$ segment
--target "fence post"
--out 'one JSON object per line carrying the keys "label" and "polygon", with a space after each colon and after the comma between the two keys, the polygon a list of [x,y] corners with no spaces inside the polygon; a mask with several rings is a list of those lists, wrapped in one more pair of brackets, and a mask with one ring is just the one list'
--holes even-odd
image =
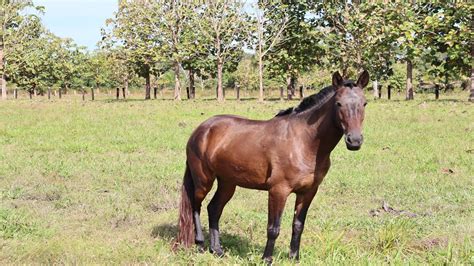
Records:
{"label": "fence post", "polygon": [[126,99],[126,89],[124,86],[122,89],[122,93],[123,99]]}
{"label": "fence post", "polygon": [[47,94],[48,96],[48,100],[52,99],[51,98],[51,89],[49,86]]}
{"label": "fence post", "polygon": [[435,86],[435,99],[438,100],[439,98],[439,86],[437,83]]}
{"label": "fence post", "polygon": [[237,101],[240,101],[240,86],[237,82],[235,85],[236,93],[236,97]]}
{"label": "fence post", "polygon": [[382,94],[381,89],[382,91],[382,85],[378,85],[378,98],[381,99]]}
{"label": "fence post", "polygon": [[154,95],[154,99],[157,99],[157,92],[158,88],[155,86],[154,88],[153,86]]}
{"label": "fence post", "polygon": [[303,99],[304,97],[304,87],[302,84],[299,89],[300,97],[300,99]]}
{"label": "fence post", "polygon": [[95,88],[91,87],[91,98],[93,102],[95,99],[94,89]]}
{"label": "fence post", "polygon": [[388,100],[392,99],[391,98],[391,93],[392,85],[388,85],[387,89],[388,91],[387,90],[388,96]]}

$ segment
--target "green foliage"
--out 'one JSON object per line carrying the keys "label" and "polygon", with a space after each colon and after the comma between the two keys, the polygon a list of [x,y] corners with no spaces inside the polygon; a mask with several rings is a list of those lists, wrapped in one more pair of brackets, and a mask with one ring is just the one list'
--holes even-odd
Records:
{"label": "green foliage", "polygon": [[430,9],[423,21],[423,38],[422,38],[424,50],[422,56],[423,60],[427,63],[425,68],[428,74],[434,78],[443,81],[447,83],[449,79],[456,79],[463,78],[470,75],[472,64],[472,41],[474,38],[474,34],[472,30],[472,15],[474,12],[474,6],[466,2],[460,2],[450,3],[439,3],[427,5]]}
{"label": "green foliage", "polygon": [[283,32],[283,41],[279,43],[270,51],[266,65],[272,75],[285,77],[290,76],[295,78],[299,76],[302,72],[307,71],[315,64],[321,62],[320,59],[323,49],[320,42],[321,32],[314,28],[312,24],[315,18],[314,12],[311,12],[312,5],[305,1],[293,1],[292,4],[280,3],[275,3],[271,13],[268,14],[269,23],[275,23],[275,21],[281,21],[282,17],[288,16],[290,22]]}

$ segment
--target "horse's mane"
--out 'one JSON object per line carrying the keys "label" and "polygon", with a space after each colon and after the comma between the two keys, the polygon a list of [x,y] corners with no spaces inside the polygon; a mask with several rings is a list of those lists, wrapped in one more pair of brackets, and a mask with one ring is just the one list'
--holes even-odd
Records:
{"label": "horse's mane", "polygon": [[[292,113],[300,113],[305,111],[311,108],[319,108],[335,95],[336,92],[333,86],[327,86],[317,93],[304,98],[298,106],[289,108],[288,109],[279,111],[276,116],[278,117],[288,115]],[[344,85],[351,88],[355,86],[355,83],[351,80],[345,80]]]}

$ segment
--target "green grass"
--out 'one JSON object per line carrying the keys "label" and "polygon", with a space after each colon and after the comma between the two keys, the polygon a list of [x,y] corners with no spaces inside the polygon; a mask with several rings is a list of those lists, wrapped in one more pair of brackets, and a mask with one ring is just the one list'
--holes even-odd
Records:
{"label": "green grass", "polygon": [[[237,102],[230,100],[223,104],[205,100],[176,102],[163,100],[153,101],[132,100],[115,102],[104,99],[82,102],[79,95],[58,101],[26,100],[0,102],[0,263],[123,264],[137,263],[182,264],[259,264],[266,238],[267,196],[265,192],[239,189],[224,211],[221,221],[222,241],[226,254],[224,258],[215,258],[212,254],[189,251],[171,252],[170,247],[176,231],[179,189],[184,171],[186,141],[193,129],[201,122],[214,114],[229,113],[260,119],[270,118],[278,110],[298,103],[271,101],[261,104],[250,101]],[[369,101],[365,125],[365,144],[360,152],[348,152],[342,143],[332,153],[332,166],[309,212],[302,241],[301,264],[474,264],[474,106],[464,101],[467,95],[448,95],[452,100],[431,101],[419,94],[416,101]],[[288,257],[294,199],[292,195],[287,204],[275,253],[275,263],[292,264]],[[372,216],[370,211],[381,209],[383,200],[395,209],[417,214],[413,217],[380,211],[378,216]],[[207,228],[207,213],[203,211],[202,220]]]}

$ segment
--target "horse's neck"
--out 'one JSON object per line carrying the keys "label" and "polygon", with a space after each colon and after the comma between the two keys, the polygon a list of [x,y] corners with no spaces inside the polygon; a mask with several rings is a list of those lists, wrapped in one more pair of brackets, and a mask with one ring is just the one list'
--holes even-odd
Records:
{"label": "horse's neck", "polygon": [[332,98],[320,107],[310,109],[298,115],[298,122],[305,126],[306,128],[305,138],[309,145],[314,146],[313,149],[322,150],[329,152],[333,150],[342,137],[343,133],[341,129],[336,126],[334,116],[335,114],[334,109],[335,102],[334,98]]}

